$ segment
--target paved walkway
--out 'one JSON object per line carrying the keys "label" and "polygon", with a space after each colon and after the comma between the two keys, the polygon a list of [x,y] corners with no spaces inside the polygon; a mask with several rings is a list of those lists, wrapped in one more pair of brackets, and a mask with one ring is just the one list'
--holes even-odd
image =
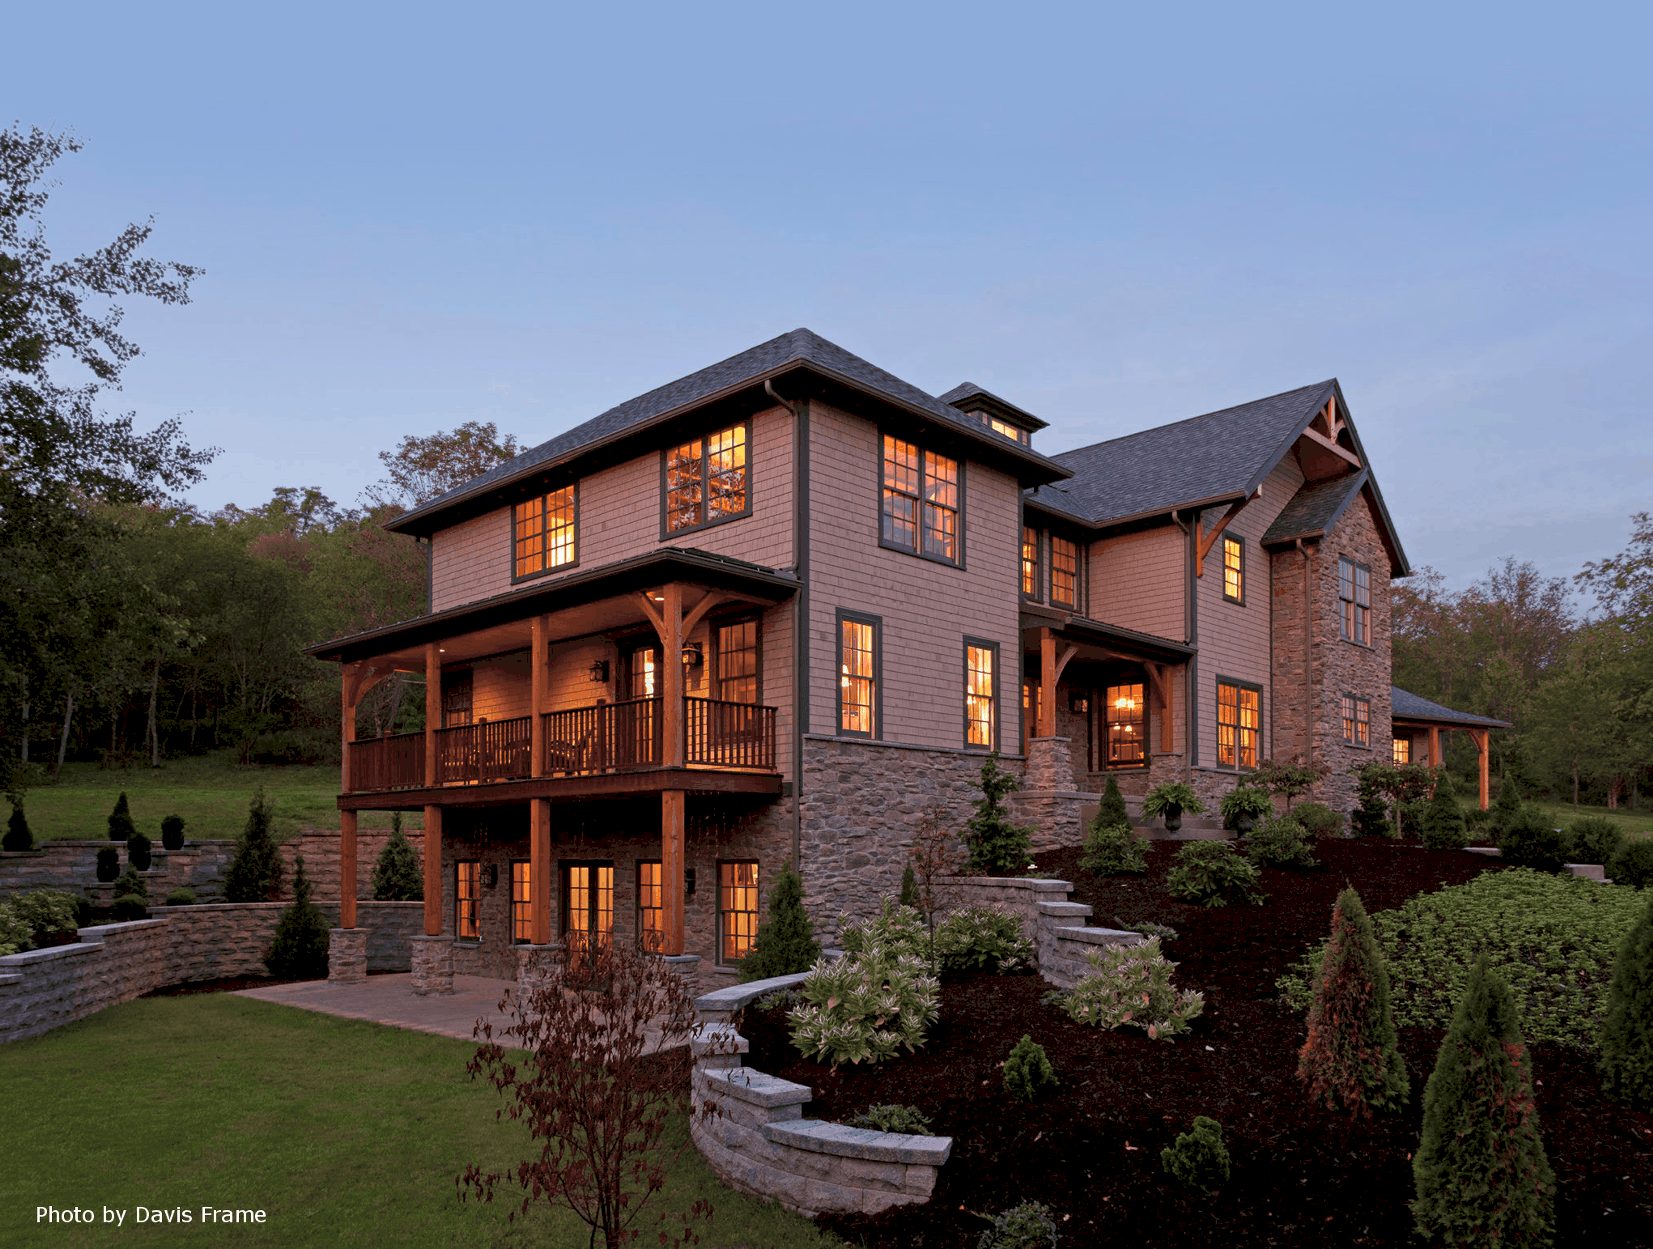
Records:
{"label": "paved walkway", "polygon": [[516,991],[516,982],[471,975],[454,975],[454,994],[417,996],[411,990],[411,973],[372,975],[363,982],[351,984],[320,980],[239,991],[237,995],[324,1013],[471,1041],[477,1019],[486,1017],[495,1024],[496,1036],[509,1019],[497,1009],[503,993]]}

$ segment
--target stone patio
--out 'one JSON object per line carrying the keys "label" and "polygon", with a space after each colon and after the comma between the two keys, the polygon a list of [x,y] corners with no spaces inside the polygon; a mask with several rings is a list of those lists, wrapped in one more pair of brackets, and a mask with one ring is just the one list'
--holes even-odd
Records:
{"label": "stone patio", "polygon": [[457,974],[453,978],[454,992],[450,995],[414,995],[411,972],[369,976],[351,984],[327,979],[238,991],[237,995],[337,1016],[356,1019],[470,1041],[478,1018],[487,1018],[496,1024],[496,1032],[510,1021],[497,1009],[503,994],[516,992],[515,981]]}

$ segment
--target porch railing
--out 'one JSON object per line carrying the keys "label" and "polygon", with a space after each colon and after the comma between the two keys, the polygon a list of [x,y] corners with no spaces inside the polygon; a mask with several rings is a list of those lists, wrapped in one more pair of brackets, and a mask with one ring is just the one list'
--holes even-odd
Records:
{"label": "porch railing", "polygon": [[527,778],[531,770],[531,718],[525,716],[441,729],[436,732],[437,780],[439,784],[472,783]]}
{"label": "porch railing", "polygon": [[389,790],[424,786],[425,738],[423,732],[392,735],[352,742],[350,746],[350,784],[352,792]]}
{"label": "porch railing", "polygon": [[775,708],[692,697],[685,699],[686,725],[686,763],[738,768],[774,770]]}
{"label": "porch railing", "polygon": [[654,766],[663,758],[661,738],[662,725],[661,698],[654,697],[545,713],[546,771],[549,775],[581,775]]}

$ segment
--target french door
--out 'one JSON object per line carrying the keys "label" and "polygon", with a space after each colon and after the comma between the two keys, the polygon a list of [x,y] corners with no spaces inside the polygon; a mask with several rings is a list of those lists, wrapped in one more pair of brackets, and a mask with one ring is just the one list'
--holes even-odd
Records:
{"label": "french door", "polygon": [[592,947],[608,949],[612,941],[614,901],[614,871],[612,861],[566,862],[561,865],[561,930],[568,958],[578,958],[581,952]]}

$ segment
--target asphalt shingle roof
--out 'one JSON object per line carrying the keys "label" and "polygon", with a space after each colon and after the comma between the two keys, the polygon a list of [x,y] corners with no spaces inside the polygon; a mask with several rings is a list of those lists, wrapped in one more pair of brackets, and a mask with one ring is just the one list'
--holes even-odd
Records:
{"label": "asphalt shingle roof", "polygon": [[966,400],[973,398],[982,399],[1022,418],[1035,430],[1047,427],[1048,423],[1029,412],[975,383],[966,381],[937,397],[942,401],[952,406],[959,406]]}
{"label": "asphalt shingle roof", "polygon": [[1513,727],[1509,722],[1457,711],[1392,685],[1391,702],[1392,715],[1405,718],[1445,721],[1485,727]]}
{"label": "asphalt shingle roof", "polygon": [[1368,472],[1363,469],[1350,475],[1303,485],[1277,516],[1261,540],[1264,545],[1289,542],[1296,538],[1322,535],[1331,528],[1355,494],[1368,480]]}

